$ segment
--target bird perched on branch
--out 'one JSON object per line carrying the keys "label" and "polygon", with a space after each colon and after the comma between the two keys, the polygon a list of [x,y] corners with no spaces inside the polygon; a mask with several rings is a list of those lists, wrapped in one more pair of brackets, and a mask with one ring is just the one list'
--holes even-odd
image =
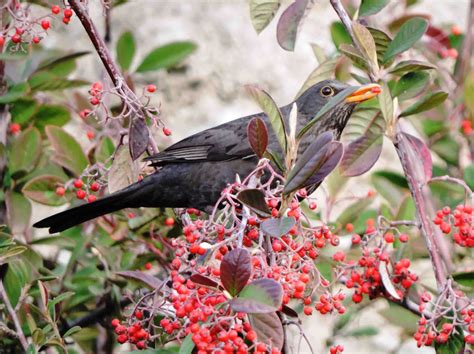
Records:
{"label": "bird perched on branch", "polygon": [[[49,228],[50,233],[59,232],[91,219],[126,208],[152,207],[195,208],[203,210],[215,204],[226,185],[235,181],[236,173],[243,178],[255,169],[258,159],[249,144],[247,137],[247,125],[255,117],[259,117],[270,127],[269,119],[265,113],[259,113],[228,122],[193,135],[146,159],[154,166],[160,166],[159,170],[140,181],[94,202],[75,207],[44,219],[33,225],[38,228]],[[375,96],[380,92],[378,84],[361,86],[331,111],[319,119],[302,139],[298,149],[298,157],[316,136],[327,131],[333,131],[335,139],[339,138],[349,118],[357,104]],[[306,125],[330,99],[349,86],[334,80],[325,80],[310,87],[296,99],[297,113],[297,131]],[[275,134],[272,129],[268,131],[268,149],[282,156],[282,152]],[[293,102],[280,108],[284,120],[287,125]]]}

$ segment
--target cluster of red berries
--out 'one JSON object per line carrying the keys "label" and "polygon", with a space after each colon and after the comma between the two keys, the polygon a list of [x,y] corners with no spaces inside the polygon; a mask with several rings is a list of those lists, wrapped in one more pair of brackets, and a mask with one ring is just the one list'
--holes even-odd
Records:
{"label": "cluster of red berries", "polygon": [[[69,24],[70,21],[73,15],[73,11],[69,8],[65,8],[63,12],[63,18],[62,20],[64,24]],[[58,5],[54,5],[51,10],[54,15],[57,15],[61,13],[61,9]]]}
{"label": "cluster of red berries", "polygon": [[[340,292],[334,295],[328,294],[324,294],[319,297],[319,301],[316,302],[315,307],[318,312],[323,315],[330,313],[336,312],[341,315],[345,313],[346,309],[341,302],[345,299],[345,295]],[[308,314],[309,310],[305,310],[309,307],[305,307],[304,310],[305,314]],[[311,306],[308,308],[312,310]],[[309,302],[310,299],[306,301]]]}
{"label": "cluster of red berries", "polygon": [[344,346],[340,345],[335,345],[331,347],[330,348],[330,354],[335,354],[342,353],[344,350]]}
{"label": "cluster of red berries", "polygon": [[149,339],[150,335],[148,331],[142,327],[141,321],[144,316],[142,311],[137,310],[134,315],[137,321],[132,324],[133,325],[128,326],[124,324],[121,324],[120,320],[116,319],[112,319],[111,323],[117,336],[117,342],[121,344],[128,342],[134,344],[138,348],[136,349],[142,350],[147,348],[147,342]]}
{"label": "cluster of red berries", "polygon": [[445,207],[437,212],[433,222],[435,223],[444,234],[451,234],[454,227],[453,238],[455,243],[463,247],[471,248],[474,247],[474,236],[473,217],[474,209],[472,206],[462,205],[458,205],[453,212],[450,207]]}
{"label": "cluster of red berries", "polygon": [[[73,183],[73,185],[76,190],[76,198],[81,200],[86,198],[87,195],[87,201],[89,202],[93,202],[97,199],[96,195],[90,193],[88,196],[87,193],[83,188],[85,185],[81,179],[75,179]],[[95,192],[99,191],[101,187],[99,183],[95,181],[89,185],[88,191],[89,190]],[[66,188],[62,186],[58,186],[55,191],[56,195],[60,196],[64,196],[66,192]]]}
{"label": "cluster of red berries", "polygon": [[91,95],[89,102],[94,106],[96,106],[100,104],[102,97],[103,90],[103,86],[101,82],[97,82],[93,83],[91,88],[89,91],[90,97]]}

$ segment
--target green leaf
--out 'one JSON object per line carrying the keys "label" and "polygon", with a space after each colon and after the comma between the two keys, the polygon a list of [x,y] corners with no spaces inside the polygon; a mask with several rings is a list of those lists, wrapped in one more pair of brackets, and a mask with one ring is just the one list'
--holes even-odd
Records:
{"label": "green leaf", "polygon": [[357,219],[361,212],[367,209],[373,201],[375,199],[372,197],[368,197],[359,200],[351,204],[341,213],[336,222],[336,223],[344,227],[347,223],[352,223]]}
{"label": "green leaf", "polygon": [[70,118],[70,113],[68,109],[63,106],[57,105],[41,105],[34,115],[35,122],[35,126],[42,132],[44,132],[46,125],[62,126],[69,122]]}
{"label": "green leaf", "polygon": [[341,44],[345,43],[346,44],[352,44],[352,40],[350,36],[347,32],[344,26],[341,22],[333,22],[330,27],[330,31],[332,39],[334,44],[337,49],[339,48]]}
{"label": "green leaf", "polygon": [[51,175],[42,175],[44,176],[39,176],[32,179],[26,183],[22,190],[22,192],[24,195],[32,200],[45,205],[53,206],[57,206],[65,204],[67,202],[66,198],[59,196],[55,193],[55,190],[58,185],[62,185],[65,181],[61,178],[57,176]]}
{"label": "green leaf", "polygon": [[468,74],[464,83],[464,102],[466,106],[473,116],[474,114],[474,69],[468,73]]}
{"label": "green leaf", "polygon": [[359,8],[359,16],[362,17],[369,16],[377,13],[383,9],[389,2],[389,0],[362,0],[361,4]]}
{"label": "green leaf", "polygon": [[393,100],[388,85],[384,82],[381,83],[382,88],[382,92],[378,95],[378,100],[380,108],[386,123],[390,126],[390,123],[393,121],[394,117],[394,111]]}
{"label": "green leaf", "polygon": [[376,48],[374,39],[370,31],[364,26],[353,20],[352,26],[354,34],[355,39],[358,44],[358,48],[362,51],[362,55],[369,61],[370,61],[376,70],[378,70],[378,64]]}
{"label": "green leaf", "polygon": [[28,82],[33,92],[42,91],[53,91],[62,90],[84,86],[91,84],[87,81],[81,80],[70,80],[66,78],[55,75],[50,72],[41,71],[34,74],[29,78]]}
{"label": "green leaf", "polygon": [[288,233],[292,228],[295,224],[295,219],[290,217],[282,217],[280,218],[274,218],[268,219],[262,222],[260,226],[261,230],[267,234],[273,237],[277,237],[278,238]]}
{"label": "green leaf", "polygon": [[136,46],[132,31],[128,31],[123,33],[120,37],[117,42],[116,50],[117,56],[117,60],[122,70],[125,71],[129,70],[133,60],[135,54],[135,50]]}
{"label": "green leaf", "polygon": [[109,165],[110,164],[112,160],[110,159],[115,151],[115,147],[113,142],[111,138],[109,137],[104,137],[99,143],[95,150],[94,156],[96,161],[102,163],[106,163],[104,162],[109,161]]}
{"label": "green leaf", "polygon": [[[382,31],[378,29],[371,27],[367,27],[367,28],[371,34],[374,40],[376,48],[377,58],[379,65],[383,65],[384,64],[383,59],[389,45],[392,41],[391,37],[389,35]],[[386,66],[391,65],[392,61],[388,61],[385,65]]]}
{"label": "green leaf", "polygon": [[34,169],[41,155],[41,144],[42,144],[40,132],[36,128],[32,127],[24,131],[17,137],[13,141],[10,145],[8,150],[9,166],[9,171],[13,179],[16,179],[26,174]]}
{"label": "green leaf", "polygon": [[3,280],[5,289],[8,297],[13,307],[15,307],[20,297],[22,289],[27,283],[29,279],[28,271],[25,264],[21,260],[17,260],[19,261],[9,263],[8,269]]}
{"label": "green leaf", "polygon": [[385,63],[397,55],[409,49],[422,37],[426,30],[428,26],[428,22],[423,18],[415,17],[407,21],[403,24],[395,37],[388,47],[383,59]]}
{"label": "green leaf", "polygon": [[379,109],[375,108],[364,108],[359,106],[353,113],[350,118],[343,135],[344,140],[354,141],[355,140],[362,136],[373,135],[377,136],[381,135],[385,132],[385,128],[386,124],[382,113]]}
{"label": "green leaf", "polygon": [[188,334],[182,343],[179,350],[179,354],[190,354],[193,352],[195,345],[192,339],[192,333]]}
{"label": "green leaf", "polygon": [[56,75],[61,77],[65,77],[71,73],[76,69],[76,59],[89,54],[91,52],[85,51],[80,52],[69,54],[54,60],[41,63],[39,67],[36,72],[42,71],[46,71],[51,74]]}
{"label": "green leaf", "polygon": [[246,90],[263,111],[267,114],[275,134],[278,140],[283,153],[285,153],[287,149],[287,145],[285,124],[280,110],[274,101],[269,94],[257,87],[252,85],[246,85]]}
{"label": "green leaf", "polygon": [[461,289],[471,295],[474,293],[474,271],[470,271],[466,272],[460,272],[452,274],[453,279],[463,288]]}
{"label": "green leaf", "polygon": [[19,99],[24,98],[30,90],[29,84],[25,83],[20,83],[9,87],[7,93],[4,95],[0,96],[0,104],[5,104],[14,102],[18,100]]}
{"label": "green leaf", "polygon": [[59,165],[67,169],[75,175],[76,177],[82,174],[85,168],[88,166],[89,162],[78,142],[68,133],[61,128],[49,125],[45,127],[46,134],[54,150],[54,155],[52,156],[52,160]]}
{"label": "green leaf", "polygon": [[79,326],[75,326],[71,328],[68,331],[61,336],[64,338],[71,336],[77,333],[83,329]]}
{"label": "green leaf", "polygon": [[395,75],[402,75],[408,72],[411,72],[423,70],[427,70],[436,69],[436,66],[430,63],[418,61],[416,60],[409,60],[405,61],[402,61],[398,63],[395,67],[388,71],[391,73]]}
{"label": "green leaf", "polygon": [[404,100],[412,98],[418,95],[425,90],[425,88],[429,85],[430,79],[430,75],[424,71],[418,71],[414,72],[410,72],[402,76],[399,80],[395,85],[393,89],[393,96],[399,98],[399,100]]}
{"label": "green leaf", "polygon": [[439,105],[445,101],[448,96],[448,93],[440,91],[426,95],[411,106],[402,111],[399,117],[403,117],[423,112],[431,109]]}
{"label": "green leaf", "polygon": [[464,176],[463,174],[464,179],[468,186],[472,189],[474,189],[474,164],[472,164],[470,165],[465,167],[464,172]]}
{"label": "green leaf", "polygon": [[416,333],[418,327],[417,324],[419,317],[408,310],[399,305],[395,303],[390,303],[388,308],[379,311],[379,314],[386,319],[393,325],[398,326],[402,328],[410,334]]}
{"label": "green leaf", "polygon": [[435,341],[436,354],[454,354],[465,353],[464,349],[465,347],[465,343],[463,330],[460,326],[456,326],[457,333],[453,333],[449,335],[447,342],[441,344]]}
{"label": "green leaf", "polygon": [[12,104],[10,110],[12,121],[21,125],[25,124],[33,117],[35,113],[38,109],[38,104],[35,100],[31,99],[19,99]]}
{"label": "green leaf", "polygon": [[357,48],[350,44],[346,44],[344,43],[340,45],[339,50],[352,61],[355,66],[364,69],[368,69],[368,63],[366,58],[364,58],[363,54]]}
{"label": "green leaf", "polygon": [[395,183],[389,178],[376,172],[371,177],[372,184],[380,195],[388,201],[392,205],[398,205],[403,198],[408,192]]}
{"label": "green leaf", "polygon": [[169,68],[177,65],[197,49],[197,45],[192,42],[182,41],[184,42],[175,42],[156,48],[149,53],[138,67],[137,72],[144,72],[153,71],[165,68]]}
{"label": "green leaf", "polygon": [[280,6],[280,0],[249,0],[250,16],[252,24],[257,33],[259,33],[264,30],[274,17]]}
{"label": "green leaf", "polygon": [[440,139],[436,140],[431,146],[432,151],[436,153],[444,160],[448,163],[454,166],[458,166],[460,148],[458,143],[449,136],[445,136]]}
{"label": "green leaf", "polygon": [[256,313],[268,313],[277,311],[281,307],[283,296],[283,290],[281,284],[272,279],[265,278],[252,281],[252,282],[244,287],[237,298],[233,298],[230,303],[232,308],[235,312]]}
{"label": "green leaf", "polygon": [[358,337],[369,336],[373,336],[378,334],[379,332],[377,328],[372,326],[364,326],[362,327],[356,328],[345,333],[344,336]]}
{"label": "green leaf", "polygon": [[13,246],[11,247],[5,247],[1,249],[0,250],[0,264],[8,263],[9,262],[5,259],[10,258],[19,255],[27,250],[28,249],[24,246]]}

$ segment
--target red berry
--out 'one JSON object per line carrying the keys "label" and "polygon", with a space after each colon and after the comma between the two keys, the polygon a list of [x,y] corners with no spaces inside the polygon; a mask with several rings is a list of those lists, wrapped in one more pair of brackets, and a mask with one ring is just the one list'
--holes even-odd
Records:
{"label": "red berry", "polygon": [[65,8],[64,13],[65,18],[69,18],[72,17],[73,13],[74,12],[70,9],[66,9]]}
{"label": "red berry", "polygon": [[36,36],[34,37],[33,38],[33,43],[37,44],[40,43],[41,39],[40,37]]}
{"label": "red berry", "polygon": [[87,201],[89,202],[93,202],[97,200],[97,197],[96,196],[91,194],[91,195],[88,196]]}
{"label": "red berry", "polygon": [[317,204],[314,202],[313,202],[309,204],[309,208],[312,210],[315,210],[317,208]]}
{"label": "red berry", "polygon": [[347,224],[346,224],[345,228],[348,233],[351,233],[354,229],[354,228],[353,224],[349,223]]}
{"label": "red berry", "polygon": [[149,262],[147,262],[144,266],[146,270],[148,270],[152,269],[152,264]]}
{"label": "red berry", "polygon": [[79,199],[84,199],[86,196],[86,192],[84,190],[80,189],[76,191],[76,197]]}
{"label": "red berry", "polygon": [[143,312],[139,310],[135,311],[135,316],[138,320],[142,320],[143,318]]}
{"label": "red berry", "polygon": [[360,243],[361,241],[361,236],[357,234],[353,234],[352,237],[352,244],[354,244],[355,245]]}
{"label": "red berry", "polygon": [[408,235],[406,234],[400,234],[399,237],[400,242],[404,243],[408,242]]}
{"label": "red berry", "polygon": [[146,90],[150,93],[152,93],[156,91],[156,86],[152,84],[148,85],[147,84]]}
{"label": "red berry", "polygon": [[90,99],[90,103],[93,105],[97,105],[100,104],[100,99],[97,98],[97,97],[93,97]]}
{"label": "red berry", "polygon": [[171,217],[167,217],[165,220],[165,225],[168,226],[173,226],[175,222],[175,220]]}
{"label": "red berry", "polygon": [[394,235],[391,233],[389,232],[385,234],[384,237],[385,242],[389,243],[393,243],[394,241]]}
{"label": "red berry", "polygon": [[456,36],[458,36],[462,34],[462,31],[460,27],[456,25],[453,25],[451,28],[451,33]]}
{"label": "red berry", "polygon": [[454,48],[450,48],[447,53],[449,57],[450,57],[454,59],[456,59],[458,56],[458,51]]}
{"label": "red berry", "polygon": [[70,20],[70,18],[66,17],[63,18],[63,23],[65,24],[69,24]]}
{"label": "red berry", "polygon": [[114,327],[118,327],[116,326],[120,325],[120,320],[116,318],[115,318],[111,321],[111,325]]}
{"label": "red berry", "polygon": [[58,14],[61,12],[61,8],[57,5],[53,5],[55,6],[52,6],[51,10],[53,14],[57,15]]}
{"label": "red berry", "polygon": [[5,42],[5,40],[3,36],[0,36],[0,46],[3,46]]}
{"label": "red berry", "polygon": [[20,124],[16,123],[11,123],[13,124],[10,124],[9,128],[9,132],[12,134],[16,134],[20,132],[21,131],[21,127]]}
{"label": "red berry", "polygon": [[162,129],[164,135],[166,136],[170,136],[172,134],[171,130],[165,127],[164,126],[163,131]]}
{"label": "red berry", "polygon": [[89,140],[93,140],[95,136],[95,133],[92,131],[87,131],[87,132],[86,134]]}
{"label": "red berry", "polygon": [[65,192],[65,188],[63,187],[57,187],[55,192],[56,194],[56,195],[60,196],[64,196]]}
{"label": "red berry", "polygon": [[272,248],[274,252],[279,252],[281,251],[283,247],[280,241],[278,240],[274,240],[272,244]]}
{"label": "red berry", "polygon": [[257,336],[255,331],[252,330],[247,333],[246,338],[247,339],[252,342],[256,340]]}
{"label": "red berry", "polygon": [[16,44],[21,42],[22,40],[20,35],[16,34],[14,35],[13,35],[11,39],[13,43],[17,43]]}
{"label": "red berry", "polygon": [[93,182],[90,186],[91,190],[95,192],[99,191],[100,187],[100,184],[97,182]]}
{"label": "red berry", "polygon": [[145,349],[146,347],[146,342],[144,341],[139,341],[139,343],[138,341],[136,345],[137,347],[137,348],[141,350],[141,349]]}
{"label": "red berry", "polygon": [[123,344],[128,341],[128,336],[126,334],[122,334],[117,337],[117,342],[121,344]]}
{"label": "red berry", "polygon": [[16,28],[15,33],[16,31],[16,34],[21,36],[24,32],[25,31],[21,28]]}
{"label": "red berry", "polygon": [[312,314],[313,310],[313,308],[309,306],[305,306],[303,310],[304,314],[308,316],[310,316]]}
{"label": "red berry", "polygon": [[44,30],[48,30],[50,27],[50,21],[46,20],[42,20],[44,21],[41,21],[41,26]]}
{"label": "red berry", "polygon": [[74,187],[77,188],[82,188],[83,184],[83,181],[80,179],[75,179],[73,185],[74,183]]}

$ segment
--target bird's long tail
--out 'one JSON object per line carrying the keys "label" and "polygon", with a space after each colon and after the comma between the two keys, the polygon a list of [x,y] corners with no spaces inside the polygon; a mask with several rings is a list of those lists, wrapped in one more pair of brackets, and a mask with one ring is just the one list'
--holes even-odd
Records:
{"label": "bird's long tail", "polygon": [[139,204],[143,203],[143,197],[147,195],[150,200],[152,195],[153,178],[149,177],[126,188],[98,200],[94,202],[78,206],[48,217],[32,225],[37,228],[49,228],[49,233],[54,233],[63,231],[69,228],[95,218],[121,209],[145,206]]}

